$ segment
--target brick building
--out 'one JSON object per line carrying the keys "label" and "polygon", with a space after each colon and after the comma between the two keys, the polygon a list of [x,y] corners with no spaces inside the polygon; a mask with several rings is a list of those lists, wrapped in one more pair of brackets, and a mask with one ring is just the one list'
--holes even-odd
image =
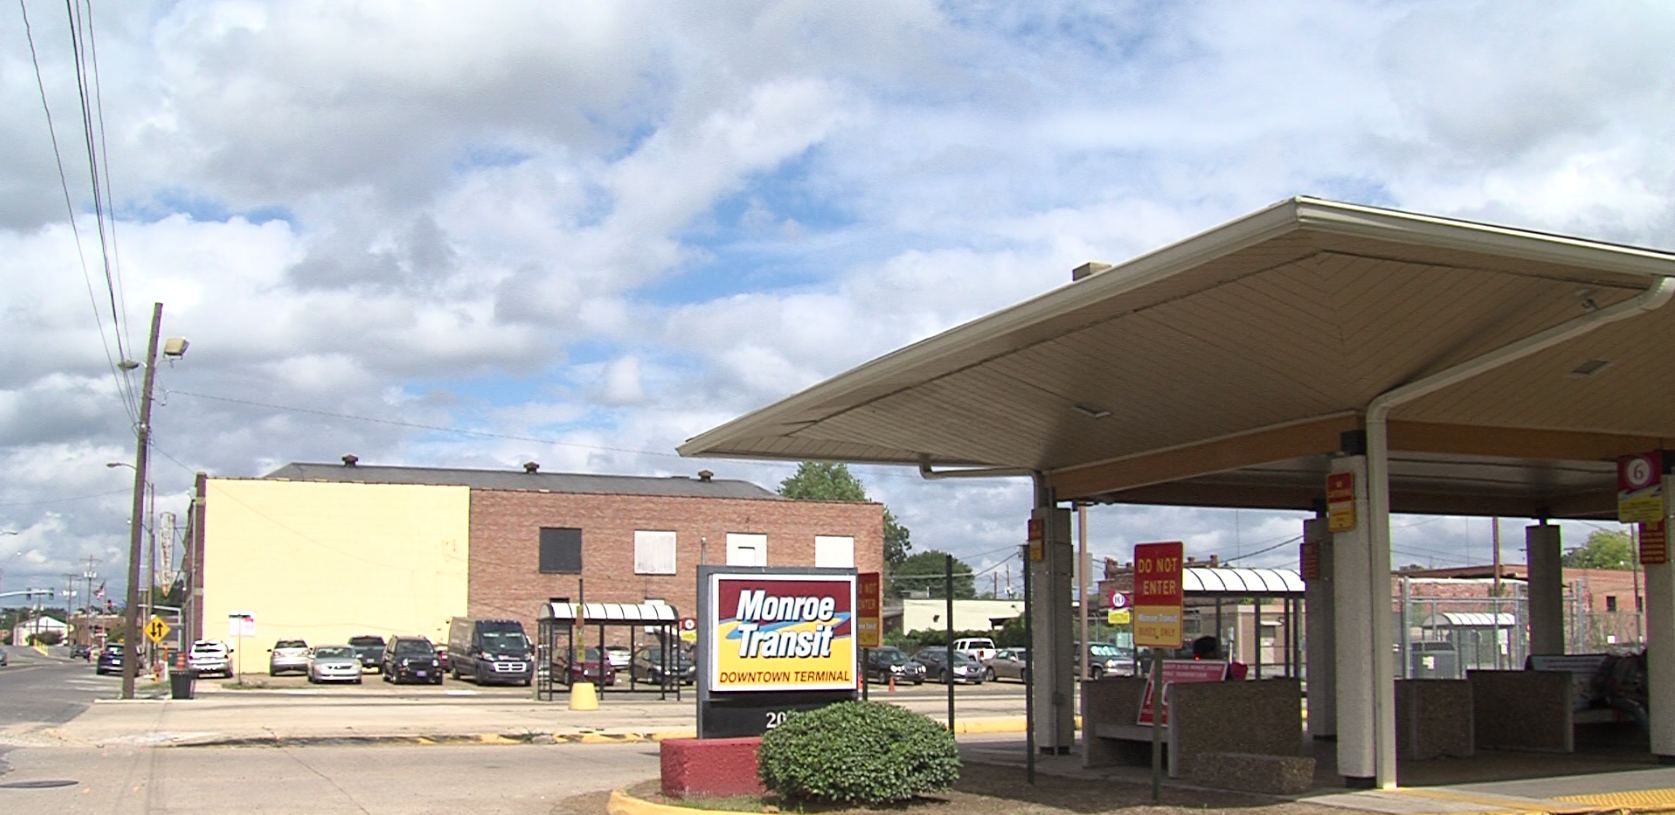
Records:
{"label": "brick building", "polygon": [[192,589],[187,615],[194,636],[233,641],[229,615],[235,611],[254,614],[256,631],[236,647],[243,671],[265,671],[267,649],[276,639],[298,637],[313,643],[343,642],[355,634],[418,634],[445,641],[448,621],[458,615],[520,619],[533,637],[540,607],[549,601],[666,602],[684,616],[696,616],[696,574],[698,565],[832,566],[879,572],[883,563],[883,506],[877,503],[793,501],[745,481],[715,479],[707,470],[694,477],[654,477],[543,473],[532,463],[513,471],[364,466],[350,455],[342,465],[293,463],[260,478],[199,478],[191,519],[187,570]]}

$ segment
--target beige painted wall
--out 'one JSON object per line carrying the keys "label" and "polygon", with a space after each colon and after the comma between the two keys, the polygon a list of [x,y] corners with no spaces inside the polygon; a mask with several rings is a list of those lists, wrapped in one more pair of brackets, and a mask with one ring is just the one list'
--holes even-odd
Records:
{"label": "beige painted wall", "polygon": [[[445,643],[449,618],[466,613],[470,490],[461,486],[401,485],[297,482],[211,478],[205,484],[203,638],[227,640],[243,672],[267,674],[268,651],[279,638],[303,638],[312,645],[342,643],[356,634],[421,634]],[[227,615],[233,610],[254,612],[256,631],[240,645],[229,634]]]}

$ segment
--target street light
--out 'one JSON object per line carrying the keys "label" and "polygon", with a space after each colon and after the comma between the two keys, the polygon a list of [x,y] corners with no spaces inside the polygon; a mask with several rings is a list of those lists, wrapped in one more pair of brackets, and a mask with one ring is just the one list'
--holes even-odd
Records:
{"label": "street light", "polygon": [[[126,594],[122,699],[133,699],[138,658],[137,639],[139,635],[138,598],[141,546],[142,518],[144,514],[150,434],[150,419],[163,304],[154,303],[151,321],[136,434],[135,476],[130,524],[130,543]],[[169,338],[163,354],[172,360],[184,356],[188,343],[184,338]],[[124,360],[118,366],[125,370],[133,370],[142,367],[140,363]]]}

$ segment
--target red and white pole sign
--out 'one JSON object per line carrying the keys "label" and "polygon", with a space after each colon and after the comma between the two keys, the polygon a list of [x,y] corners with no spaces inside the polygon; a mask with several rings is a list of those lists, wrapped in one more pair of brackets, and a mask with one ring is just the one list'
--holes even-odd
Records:
{"label": "red and white pole sign", "polygon": [[1329,531],[1340,532],[1353,530],[1357,524],[1355,501],[1355,476],[1353,472],[1335,472],[1328,475],[1326,485]]}
{"label": "red and white pole sign", "polygon": [[1136,544],[1134,555],[1134,608],[1133,641],[1135,645],[1178,649],[1183,643],[1182,612],[1184,593],[1182,578],[1183,543],[1179,542]]}
{"label": "red and white pole sign", "polygon": [[881,572],[862,572],[857,574],[856,605],[856,626],[857,646],[861,648],[877,648],[882,646],[881,605],[882,589]]}

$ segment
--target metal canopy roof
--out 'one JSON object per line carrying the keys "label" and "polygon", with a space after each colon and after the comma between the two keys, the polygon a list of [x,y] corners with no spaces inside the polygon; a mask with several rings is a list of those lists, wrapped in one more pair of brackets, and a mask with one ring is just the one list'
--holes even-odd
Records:
{"label": "metal canopy roof", "polygon": [[[586,603],[581,605],[583,623],[588,625],[619,624],[679,623],[679,617],[674,607],[659,603],[624,604],[618,603]],[[576,613],[578,604],[566,602],[546,603],[538,616],[539,621],[574,621],[578,619]]]}
{"label": "metal canopy roof", "polygon": [[[680,448],[681,455],[1014,468],[1043,472],[1060,500],[1309,509],[1321,495],[1324,476],[1373,397],[1596,310],[1634,298],[1675,273],[1670,253],[1298,197],[904,348],[693,438]],[[1392,511],[1607,518],[1615,513],[1615,457],[1675,444],[1675,306],[1614,323],[1397,407],[1390,417]]]}
{"label": "metal canopy roof", "polygon": [[1187,596],[1256,597],[1302,597],[1306,586],[1296,570],[1264,568],[1203,568],[1187,567],[1182,570],[1182,587]]}
{"label": "metal canopy roof", "polygon": [[1426,617],[1420,626],[1427,628],[1447,626],[1458,627],[1494,627],[1509,628],[1517,625],[1516,615],[1509,613],[1467,612],[1440,612]]}

